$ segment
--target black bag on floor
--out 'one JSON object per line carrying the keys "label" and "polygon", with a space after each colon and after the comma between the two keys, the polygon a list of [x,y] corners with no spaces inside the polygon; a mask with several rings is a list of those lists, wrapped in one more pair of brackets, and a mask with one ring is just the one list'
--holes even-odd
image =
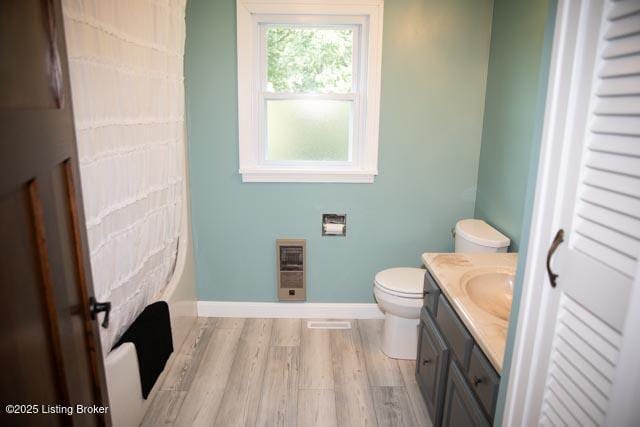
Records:
{"label": "black bag on floor", "polygon": [[173,351],[170,318],[168,304],[164,301],[158,301],[146,307],[112,348],[114,349],[127,341],[135,344],[140,374],[143,398],[147,398],[157,379],[162,372],[167,361]]}

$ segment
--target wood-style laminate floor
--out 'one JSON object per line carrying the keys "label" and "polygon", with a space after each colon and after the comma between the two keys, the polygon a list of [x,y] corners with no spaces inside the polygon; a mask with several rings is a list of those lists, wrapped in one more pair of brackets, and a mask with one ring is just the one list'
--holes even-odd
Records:
{"label": "wood-style laminate floor", "polygon": [[146,415],[143,425],[152,426],[167,424],[179,426],[380,426],[431,426],[428,415],[414,376],[415,361],[400,361],[388,358],[380,350],[382,320],[351,320],[352,330],[307,329],[307,319],[256,319],[200,318],[177,355]]}

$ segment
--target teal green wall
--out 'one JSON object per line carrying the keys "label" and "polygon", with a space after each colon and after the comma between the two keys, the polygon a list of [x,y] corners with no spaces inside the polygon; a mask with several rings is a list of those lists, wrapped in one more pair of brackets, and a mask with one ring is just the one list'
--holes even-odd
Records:
{"label": "teal green wall", "polygon": [[[328,302],[373,302],[372,282],[375,272],[394,266],[418,266],[423,251],[451,251],[450,230],[458,219],[472,216],[474,212],[492,10],[491,0],[389,0],[385,1],[379,161],[379,173],[374,184],[242,184],[238,171],[236,76],[235,0],[189,0],[187,8],[187,29],[185,73],[193,229],[199,300],[275,301],[275,239],[285,237],[306,238],[308,247],[308,300]],[[348,237],[320,237],[322,212],[348,213]]]}
{"label": "teal green wall", "polygon": [[545,25],[549,8],[549,0],[495,0],[483,130],[475,216],[490,223],[512,239],[511,251],[518,251],[521,239],[532,148],[537,142],[533,137],[537,123],[536,108],[539,91]]}
{"label": "teal green wall", "polygon": [[[494,58],[502,66],[511,61],[519,61],[521,57],[519,50],[526,46],[530,46],[529,55],[538,58],[538,68],[529,70],[520,69],[520,79],[535,83],[536,89],[529,93],[530,99],[526,103],[520,94],[513,95],[513,91],[505,90],[497,83],[487,89],[487,102],[500,102],[495,98],[500,98],[502,102],[530,111],[529,123],[525,123],[524,129],[529,129],[528,144],[528,152],[522,153],[526,158],[526,169],[520,172],[519,179],[524,179],[525,185],[522,196],[521,228],[518,233],[520,246],[517,273],[505,353],[494,426],[501,426],[508,381],[511,365],[511,360],[522,291],[522,279],[527,257],[527,247],[532,216],[540,146],[542,135],[544,114],[557,2],[553,0],[534,2],[515,2],[507,0],[496,0],[494,10],[489,81],[494,81],[493,72],[501,73],[502,67],[494,72]],[[494,166],[494,162],[481,162],[479,174],[483,174],[485,168]],[[483,138],[482,149],[483,153],[488,142]],[[524,26],[519,18],[525,17],[528,24]],[[531,44],[531,39],[541,40],[540,44]],[[487,127],[487,117],[491,114],[488,109],[484,119]],[[522,131],[523,142],[527,142],[527,135]],[[522,28],[528,28],[528,33],[522,33]],[[514,42],[517,37],[523,38],[518,42]],[[504,43],[505,39],[509,39],[510,43]]]}

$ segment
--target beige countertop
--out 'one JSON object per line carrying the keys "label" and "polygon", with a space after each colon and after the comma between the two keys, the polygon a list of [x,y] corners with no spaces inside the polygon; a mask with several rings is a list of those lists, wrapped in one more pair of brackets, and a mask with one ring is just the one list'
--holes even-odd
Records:
{"label": "beige countertop", "polygon": [[452,306],[496,370],[500,374],[502,370],[508,325],[508,321],[492,315],[471,301],[464,288],[465,275],[475,270],[495,271],[506,271],[515,274],[517,259],[517,253],[423,253],[422,258],[423,263],[431,273]]}

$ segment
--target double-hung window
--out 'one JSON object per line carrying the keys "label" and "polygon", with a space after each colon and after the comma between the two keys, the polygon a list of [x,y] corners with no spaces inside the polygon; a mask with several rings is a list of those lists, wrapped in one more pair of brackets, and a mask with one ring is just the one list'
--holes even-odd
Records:
{"label": "double-hung window", "polygon": [[300,0],[238,0],[238,88],[240,171],[244,182],[372,182],[377,172],[377,162],[382,22],[382,0],[325,1],[317,4]]}

